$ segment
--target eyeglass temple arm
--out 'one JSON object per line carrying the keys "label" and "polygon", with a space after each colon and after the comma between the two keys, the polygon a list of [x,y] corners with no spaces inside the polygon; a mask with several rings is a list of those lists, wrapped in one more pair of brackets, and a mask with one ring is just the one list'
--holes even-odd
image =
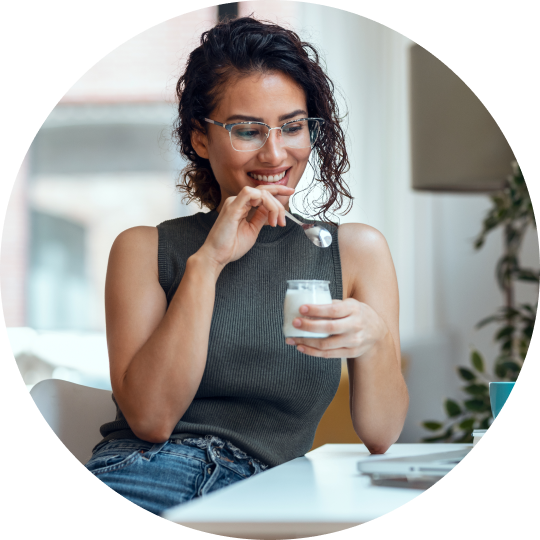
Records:
{"label": "eyeglass temple arm", "polygon": [[221,127],[225,127],[225,124],[215,121],[212,120],[207,118],[204,118],[205,121],[212,124],[217,125]]}

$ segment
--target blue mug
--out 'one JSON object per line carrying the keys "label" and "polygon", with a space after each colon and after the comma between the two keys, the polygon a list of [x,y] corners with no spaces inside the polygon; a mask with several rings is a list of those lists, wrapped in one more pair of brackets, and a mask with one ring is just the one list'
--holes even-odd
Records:
{"label": "blue mug", "polygon": [[489,386],[489,398],[491,402],[491,410],[495,424],[495,431],[501,433],[540,433],[540,382],[491,382]]}

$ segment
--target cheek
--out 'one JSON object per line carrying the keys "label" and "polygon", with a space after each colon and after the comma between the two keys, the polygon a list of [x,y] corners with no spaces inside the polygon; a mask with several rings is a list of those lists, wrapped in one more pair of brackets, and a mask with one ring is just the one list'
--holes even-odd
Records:
{"label": "cheek", "polygon": [[299,168],[301,169],[305,168],[309,160],[310,155],[312,151],[303,151],[299,150],[292,154],[293,157],[297,163]]}
{"label": "cheek", "polygon": [[219,183],[235,184],[239,181],[243,181],[246,174],[246,158],[242,153],[238,153],[233,151],[229,152],[225,149],[214,153],[211,157],[210,162],[215,176]]}
{"label": "cheek", "polygon": [[238,157],[233,154],[237,153],[228,145],[222,144],[214,144],[209,150],[209,158],[214,174],[218,175],[226,173],[237,168]]}

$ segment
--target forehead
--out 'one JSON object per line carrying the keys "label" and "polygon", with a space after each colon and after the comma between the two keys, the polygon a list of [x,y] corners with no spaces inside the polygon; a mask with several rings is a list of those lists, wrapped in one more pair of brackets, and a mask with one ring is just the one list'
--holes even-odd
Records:
{"label": "forehead", "polygon": [[220,94],[220,98],[217,105],[212,114],[220,117],[214,119],[223,122],[237,115],[248,116],[264,119],[267,123],[292,111],[302,109],[307,113],[307,106],[305,93],[301,86],[289,76],[279,72],[271,72],[269,73],[255,73],[245,76],[235,77],[226,83]]}

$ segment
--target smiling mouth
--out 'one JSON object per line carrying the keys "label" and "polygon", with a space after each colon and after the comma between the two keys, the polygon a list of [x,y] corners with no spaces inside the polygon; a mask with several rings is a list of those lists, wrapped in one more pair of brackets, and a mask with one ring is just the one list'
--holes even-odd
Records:
{"label": "smiling mouth", "polygon": [[288,168],[287,170],[275,175],[270,175],[268,176],[264,175],[260,175],[252,173],[247,173],[250,177],[258,181],[266,182],[270,183],[274,183],[278,182],[284,178],[288,171]]}

